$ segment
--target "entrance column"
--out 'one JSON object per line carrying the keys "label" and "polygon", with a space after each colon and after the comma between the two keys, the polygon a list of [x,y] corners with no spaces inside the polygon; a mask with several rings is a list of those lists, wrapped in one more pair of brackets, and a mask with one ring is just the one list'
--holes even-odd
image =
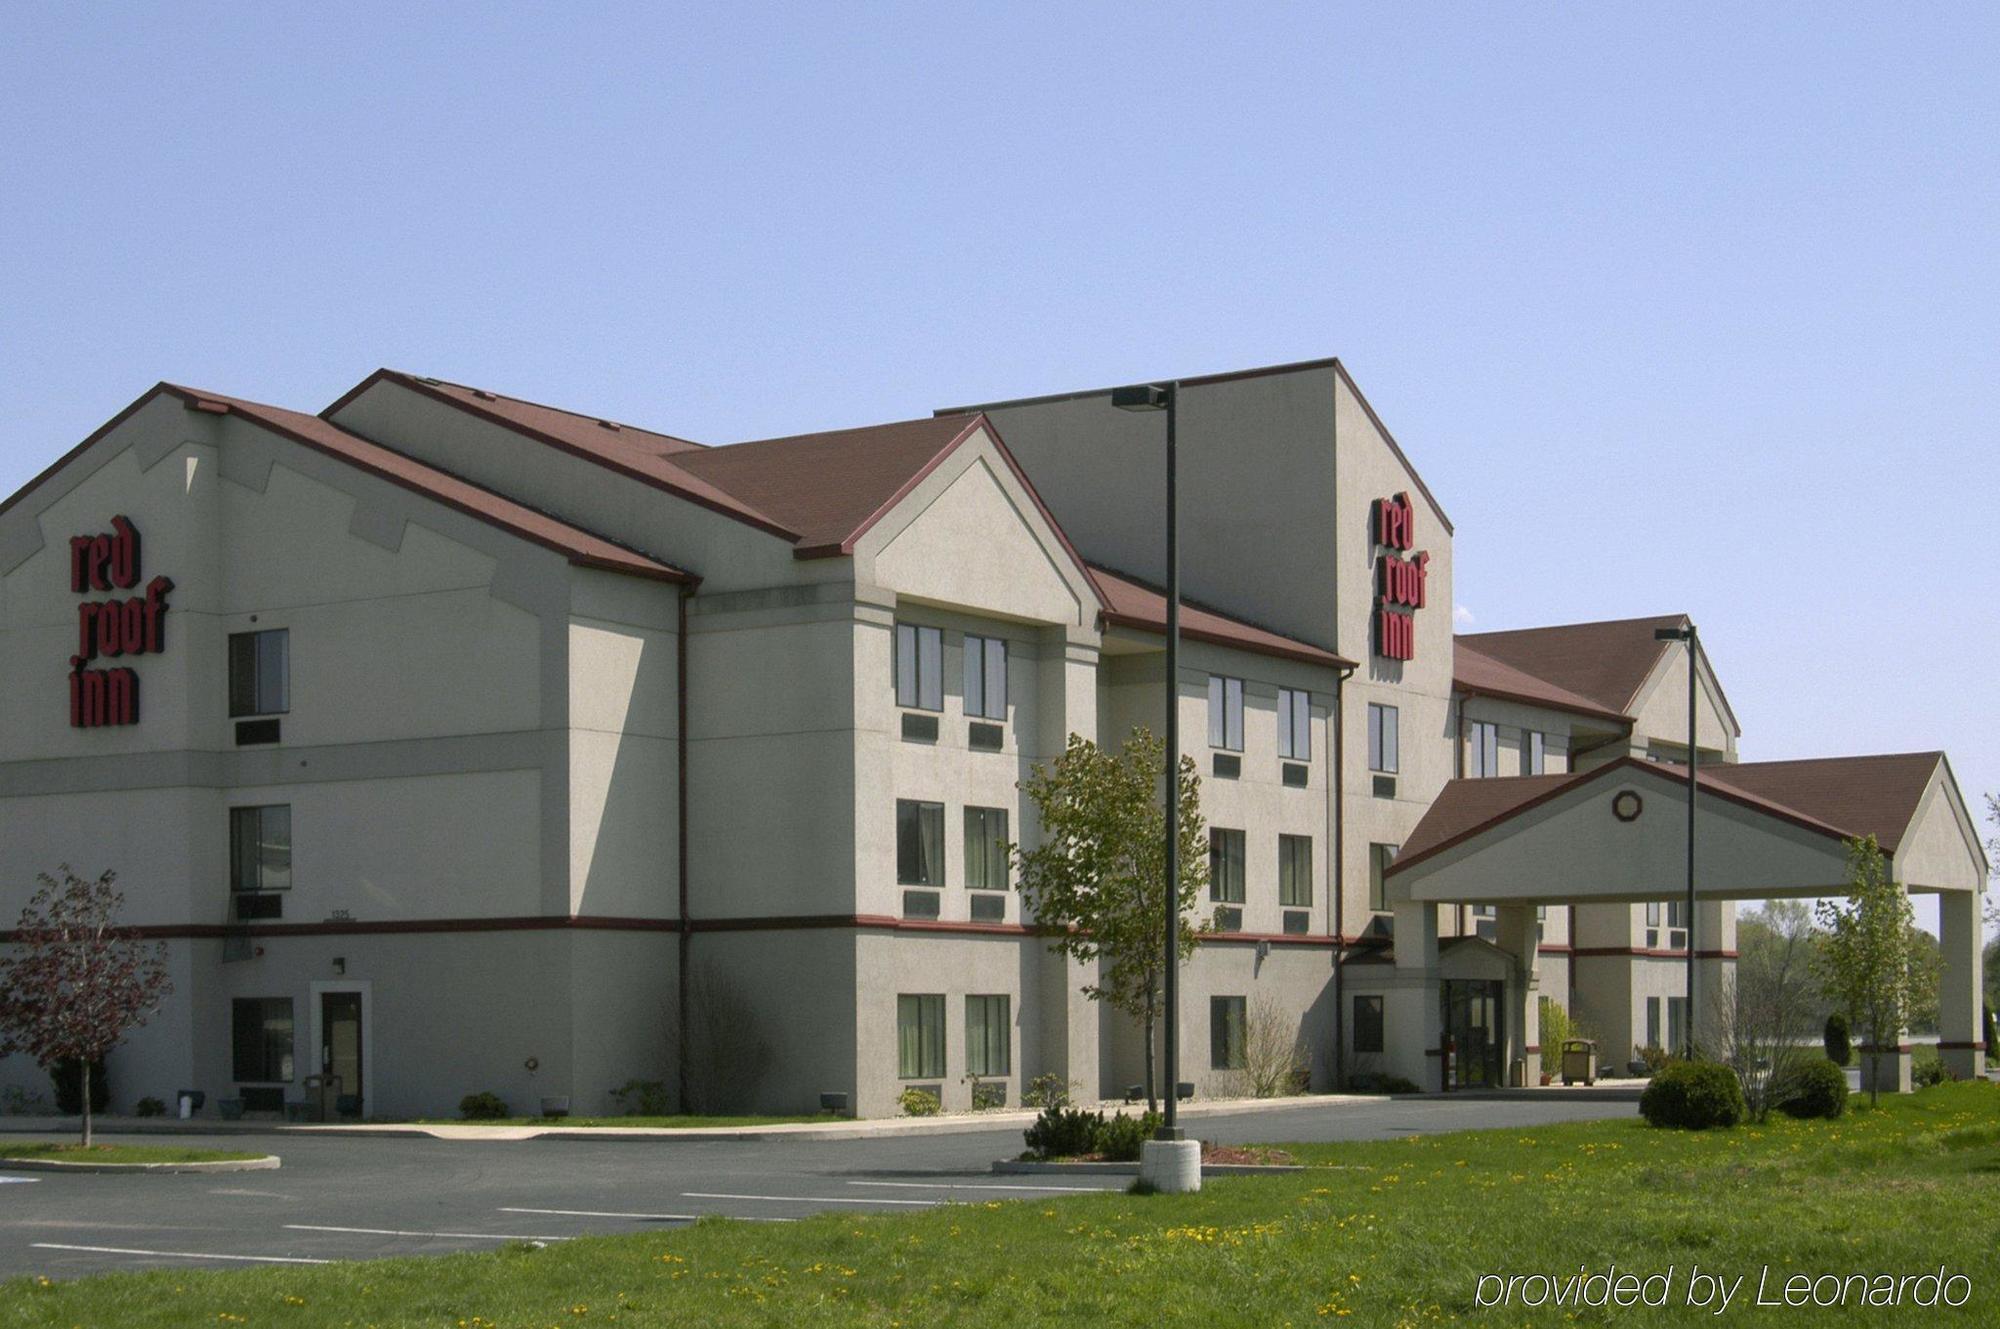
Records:
{"label": "entrance column", "polygon": [[1537,1086],[1542,1062],[1539,1029],[1539,1006],[1538,939],[1535,905],[1501,905],[1496,908],[1496,944],[1513,959],[1505,991],[1509,1008],[1506,1020],[1506,1065],[1502,1067],[1503,1083],[1512,1083],[1512,1068],[1518,1063],[1523,1067],[1522,1085]]}
{"label": "entrance column", "polygon": [[1401,899],[1393,902],[1395,974],[1385,1002],[1387,1055],[1392,1072],[1414,1082],[1425,1092],[1439,1092],[1444,1088],[1442,1047],[1441,976],[1438,954],[1438,905]]}
{"label": "entrance column", "polygon": [[1956,1078],[1969,1079],[1983,1075],[1988,1050],[1985,1045],[1982,1015],[1983,977],[1981,894],[1969,891],[1939,892],[1940,938],[1943,962],[1940,991],[1940,1054],[1944,1065]]}

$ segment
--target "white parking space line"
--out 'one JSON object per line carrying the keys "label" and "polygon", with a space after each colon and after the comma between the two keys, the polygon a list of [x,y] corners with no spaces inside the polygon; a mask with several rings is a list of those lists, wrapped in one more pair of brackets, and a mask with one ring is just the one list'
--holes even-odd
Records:
{"label": "white parking space line", "polygon": [[161,1258],[314,1265],[335,1263],[329,1259],[167,1251],[36,1242],[29,1245],[33,1248],[66,1251]]}
{"label": "white parking space line", "polygon": [[584,1211],[565,1209],[513,1207],[500,1207],[497,1212],[523,1214],[679,1221],[696,1221],[700,1215],[680,1214],[604,1211]]}
{"label": "white parking space line", "polygon": [[570,1238],[558,1236],[473,1232],[398,1230],[322,1225],[285,1224],[285,1228],[291,1230],[422,1238],[437,1238],[512,1241],[564,1241]]}
{"label": "white parking space line", "polygon": [[42,1180],[41,1178],[4,1175],[0,1175],[0,1184],[31,1184]]}
{"label": "white parking space line", "polygon": [[1122,1186],[1027,1185],[1023,1184],[868,1181],[848,1181],[848,1185],[857,1186],[930,1189],[1035,1192],[1118,1193],[1124,1190]]}
{"label": "white parking space line", "polygon": [[878,1205],[882,1204],[933,1207],[944,1202],[928,1200],[904,1200],[885,1198],[829,1197],[711,1193],[691,1193],[682,1193],[683,1198],[690,1198],[791,1203]]}

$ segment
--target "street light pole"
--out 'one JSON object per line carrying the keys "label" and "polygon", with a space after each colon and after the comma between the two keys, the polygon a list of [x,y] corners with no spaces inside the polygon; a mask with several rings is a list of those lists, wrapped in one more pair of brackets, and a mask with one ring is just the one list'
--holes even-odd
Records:
{"label": "street light pole", "polygon": [[1687,738],[1688,800],[1686,834],[1686,942],[1685,965],[1686,1004],[1682,1053],[1690,1061],[1695,1055],[1694,1030],[1696,1019],[1696,810],[1698,763],[1697,731],[1698,661],[1698,630],[1690,620],[1683,628],[1656,629],[1655,639],[1685,641],[1687,650],[1688,685],[1687,702]]}

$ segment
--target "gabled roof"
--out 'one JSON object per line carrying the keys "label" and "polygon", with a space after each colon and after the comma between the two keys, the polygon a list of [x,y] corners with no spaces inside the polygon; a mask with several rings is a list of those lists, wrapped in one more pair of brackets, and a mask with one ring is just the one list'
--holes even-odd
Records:
{"label": "gabled roof", "polygon": [[1655,640],[1654,630],[1685,625],[1686,615],[1669,615],[1461,635],[1457,640],[1481,656],[1579,697],[1601,711],[1625,717],[1664,652],[1672,643]]}
{"label": "gabled roof", "polygon": [[[1179,624],[1184,637],[1306,663],[1340,668],[1353,668],[1355,663],[1336,654],[1211,609],[1204,608],[1183,598]],[[1164,591],[1099,565],[1091,564],[1086,567],[1103,605],[1100,617],[1103,624],[1164,633],[1166,622],[1166,597]]]}
{"label": "gabled roof", "polygon": [[1630,716],[1487,655],[1462,636],[1454,639],[1454,687],[1464,693],[1551,707],[1617,723],[1630,724]]}
{"label": "gabled roof", "polygon": [[571,563],[660,580],[685,583],[699,580],[686,572],[431,466],[358,437],[318,417],[193,388],[163,383],[157,389],[178,397],[191,408],[217,414],[235,414],[281,436],[565,556]]}

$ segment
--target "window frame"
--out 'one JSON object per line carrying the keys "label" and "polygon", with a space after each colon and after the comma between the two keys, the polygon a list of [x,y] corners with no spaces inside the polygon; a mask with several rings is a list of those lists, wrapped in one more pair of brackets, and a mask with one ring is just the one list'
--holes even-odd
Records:
{"label": "window frame", "polygon": [[[1012,1075],[1012,1015],[1011,994],[966,994],[965,1003],[966,1075],[985,1078],[1000,1078]],[[992,1016],[997,1007],[998,1015],[997,1048],[998,1066],[992,1064],[997,1041]],[[981,1011],[975,1020],[975,1006]]]}
{"label": "window frame", "polygon": [[[294,879],[293,867],[292,804],[233,805],[229,809],[229,882],[231,894],[258,894],[290,890]],[[274,885],[266,876],[265,850],[268,843],[265,822],[274,813],[282,813],[284,853],[283,881]],[[257,846],[254,863],[247,860],[244,825],[254,824],[251,842]],[[253,872],[255,880],[246,883],[246,875]]]}
{"label": "window frame", "polygon": [[[288,996],[275,997],[239,997],[231,999],[231,1083],[265,1085],[289,1085],[296,1079],[298,1023],[295,998]],[[275,1076],[247,1076],[239,1073],[246,1069],[243,1061],[246,1009],[260,1008],[256,1019],[258,1064],[248,1069],[285,1071],[288,1061],[292,1073]],[[276,1053],[277,1063],[274,1067],[270,1061],[273,1051],[269,1018],[272,1009],[280,1005],[284,1006],[286,1031],[286,1048]]]}
{"label": "window frame", "polygon": [[[967,632],[962,639],[962,702],[965,715],[970,718],[1006,721],[1008,706],[1008,661],[1006,640]],[[997,699],[994,678],[996,661],[998,674]]]}
{"label": "window frame", "polygon": [[1541,775],[1546,773],[1546,741],[1548,736],[1545,731],[1523,729],[1522,734],[1522,774],[1527,775]]}
{"label": "window frame", "polygon": [[[898,798],[896,804],[897,885],[941,890],[946,886],[948,877],[945,861],[944,803],[936,801]],[[935,837],[934,881],[909,876],[904,853],[906,847],[904,819],[905,808],[914,810],[915,847],[919,855],[927,855],[929,848],[924,842],[925,821],[934,811]]]}
{"label": "window frame", "polygon": [[1280,833],[1278,850],[1279,872],[1278,895],[1281,908],[1312,908],[1315,892],[1315,883],[1313,879],[1313,836]]}
{"label": "window frame", "polygon": [[939,713],[943,712],[943,632],[941,628],[898,620],[895,625],[893,673],[898,708]]}
{"label": "window frame", "polygon": [[[1209,832],[1210,884],[1209,898],[1212,903],[1240,906],[1246,902],[1247,886],[1247,835],[1243,829],[1211,826]],[[1224,893],[1230,883],[1234,883],[1234,896]],[[1233,863],[1227,846],[1234,846]],[[1233,868],[1235,872],[1218,871],[1218,867],[1225,869]]]}
{"label": "window frame", "polygon": [[1467,722],[1468,730],[1466,737],[1466,778],[1497,778],[1499,774],[1498,750],[1499,746],[1499,727],[1496,722],[1473,720]]}
{"label": "window frame", "polygon": [[1400,850],[1400,845],[1383,842],[1370,842],[1369,910],[1374,913],[1386,913],[1391,912],[1387,902],[1386,887],[1386,872]]}
{"label": "window frame", "polygon": [[[227,698],[229,719],[285,715],[289,713],[289,628],[266,628],[228,634],[226,645]],[[268,673],[275,671],[279,696],[273,700],[263,695]],[[247,679],[239,676],[239,666],[244,663],[239,643],[248,651]],[[275,665],[267,658],[266,647],[274,647]]]}
{"label": "window frame", "polygon": [[1239,995],[1212,995],[1209,1002],[1211,1070],[1242,1070],[1246,1068],[1247,1020],[1247,998]]}
{"label": "window frame", "polygon": [[1279,687],[1278,692],[1278,751],[1280,759],[1310,763],[1312,759],[1311,724],[1311,693],[1306,690]]}
{"label": "window frame", "polygon": [[[941,993],[897,994],[897,1043],[899,1080],[939,1080],[944,1076],[948,1065],[945,1002],[945,995]],[[915,1028],[915,1070],[909,1069],[910,1063],[905,1058],[905,1028]],[[906,1024],[906,1013],[914,1013],[914,1025]]]}
{"label": "window frame", "polygon": [[[1011,866],[1007,850],[1010,818],[1008,809],[965,805],[962,818],[965,889],[976,891],[1004,892],[1011,889]],[[989,884],[997,854],[1000,885]],[[998,836],[994,837],[991,822],[998,818]]]}
{"label": "window frame", "polygon": [[1208,677],[1208,725],[1209,745],[1211,749],[1240,753],[1244,750],[1243,725],[1244,681],[1240,678],[1212,673]]}
{"label": "window frame", "polygon": [[1391,775],[1400,773],[1399,711],[1396,705],[1371,701],[1368,705],[1368,748],[1369,768],[1371,772]]}
{"label": "window frame", "polygon": [[[1385,1000],[1380,994],[1353,994],[1351,1006],[1351,1051],[1357,1054],[1381,1054],[1386,1048]],[[1372,1030],[1372,1038],[1364,1038],[1364,1033]]]}

